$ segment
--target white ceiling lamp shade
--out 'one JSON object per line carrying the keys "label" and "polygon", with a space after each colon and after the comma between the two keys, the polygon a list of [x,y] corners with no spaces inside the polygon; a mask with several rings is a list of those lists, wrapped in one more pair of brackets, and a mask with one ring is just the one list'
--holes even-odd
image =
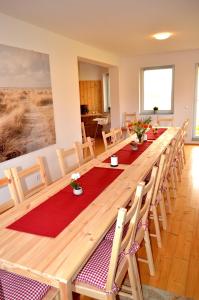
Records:
{"label": "white ceiling lamp shade", "polygon": [[170,32],[160,32],[162,33],[157,33],[153,35],[153,39],[154,38],[158,40],[164,40],[170,38],[173,34]]}

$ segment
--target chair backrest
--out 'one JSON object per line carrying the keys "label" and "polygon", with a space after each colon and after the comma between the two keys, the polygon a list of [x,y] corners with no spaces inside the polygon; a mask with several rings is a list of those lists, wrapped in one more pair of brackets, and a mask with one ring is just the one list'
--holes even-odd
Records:
{"label": "chair backrest", "polygon": [[[18,171],[17,168],[11,168],[12,174],[18,194],[19,198],[20,203],[21,202],[38,192],[46,187],[49,183],[49,182],[45,169],[43,159],[42,157],[38,157],[36,160],[36,164],[28,168]],[[27,184],[26,181],[27,178],[35,173],[38,175],[37,176],[34,181],[39,181],[36,185],[34,182],[33,186],[29,187],[30,184]]]}
{"label": "chair backrest", "polygon": [[116,144],[115,134],[114,130],[112,130],[108,133],[105,133],[105,131],[102,131],[102,135],[105,149],[106,150],[112,147]]}
{"label": "chair backrest", "polygon": [[[5,194],[9,193],[9,195],[10,199],[5,199],[7,200],[2,203],[0,203],[0,214],[1,214],[19,203],[17,193],[11,171],[10,169],[7,169],[4,171],[5,177],[1,178],[0,181],[0,189],[7,188],[8,191],[5,191]],[[3,200],[2,197],[1,200]]]}
{"label": "chair backrest", "polygon": [[112,131],[114,131],[115,139],[115,143],[118,143],[122,141],[123,139],[123,133],[121,128],[116,128],[118,129],[113,128]]}
{"label": "chair backrest", "polygon": [[181,128],[182,128],[183,136],[184,141],[187,134],[187,128],[189,124],[189,120],[187,119],[186,119],[183,124]]}
{"label": "chair backrest", "polygon": [[154,189],[152,199],[152,205],[155,205],[157,200],[158,193],[163,187],[164,181],[166,177],[167,179],[167,175],[169,171],[171,157],[172,155],[172,146],[168,146],[165,152],[165,153],[162,154],[158,163],[158,169],[156,181],[154,187]]}
{"label": "chair backrest", "polygon": [[127,127],[129,123],[134,122],[137,120],[136,112],[132,113],[129,113],[125,112],[124,115],[124,127]]}
{"label": "chair backrest", "polygon": [[[141,193],[141,198],[144,199],[141,209],[138,215],[138,221],[140,225],[139,229],[138,231],[136,226],[136,234],[135,239],[141,240],[139,239],[144,237],[143,236],[142,234],[140,237],[140,232],[141,230],[143,234],[143,229],[147,224],[148,215],[151,202],[154,191],[154,188],[156,183],[158,171],[158,167],[154,166],[151,172],[151,174],[150,179],[148,183],[142,182],[138,184],[134,198],[132,206],[128,212],[126,221],[128,222],[132,218],[132,214],[135,208],[134,207],[134,202],[136,203],[138,200],[140,196],[139,196]],[[125,236],[128,238],[128,235]]]}
{"label": "chair backrest", "polygon": [[[113,286],[119,282],[121,283],[121,278],[122,268],[125,264],[125,259],[119,260],[122,266],[118,265],[118,259],[122,253],[124,257],[130,255],[130,250],[132,246],[135,242],[141,243],[144,237],[144,230],[142,224],[146,224],[154,186],[157,174],[157,167],[153,167],[150,180],[146,186],[144,182],[139,183],[136,190],[132,206],[128,212],[125,208],[120,208],[118,214],[113,242],[110,262],[108,274],[107,278],[106,291],[108,292],[112,290]],[[124,238],[122,239],[124,229],[124,225],[129,223],[127,232]],[[144,196],[145,198],[144,205],[142,202]],[[141,223],[141,226],[137,225]]]}
{"label": "chair backrest", "polygon": [[81,122],[81,126],[82,140],[83,143],[87,142],[87,140],[85,128],[84,122]]}
{"label": "chair backrest", "polygon": [[175,126],[173,125],[174,123],[174,118],[172,117],[161,117],[157,116],[157,124],[160,126]]}
{"label": "chair backrest", "polygon": [[171,159],[171,162],[174,161],[178,152],[179,147],[181,147],[181,145],[183,138],[183,132],[181,128],[175,138],[176,139],[173,139],[172,143],[171,143],[173,147],[173,151]]}
{"label": "chair backrest", "polygon": [[62,176],[64,177],[65,175],[75,169],[79,166],[79,162],[77,159],[76,151],[75,148],[66,149],[60,148],[62,149],[56,149],[56,151],[60,168]]}
{"label": "chair backrest", "polygon": [[87,137],[87,142],[84,143],[76,142],[74,144],[75,149],[78,161],[79,166],[89,161],[95,157],[93,147],[92,142],[90,137]]}

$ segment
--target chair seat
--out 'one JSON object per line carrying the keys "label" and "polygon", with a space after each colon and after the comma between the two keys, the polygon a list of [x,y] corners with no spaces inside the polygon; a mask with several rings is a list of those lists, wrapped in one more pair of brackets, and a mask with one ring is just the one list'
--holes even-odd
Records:
{"label": "chair seat", "polygon": [[48,291],[51,287],[45,284],[43,284],[37,281],[9,272],[0,269],[0,299],[3,300],[41,300],[46,295]]}
{"label": "chair seat", "polygon": [[[96,249],[83,268],[79,273],[75,279],[74,284],[79,282],[90,285],[105,291],[106,289],[106,284],[108,273],[111,255],[112,249],[112,240],[104,239],[99,245]],[[136,253],[139,248],[139,244],[135,242],[132,246],[128,254],[132,255]],[[126,254],[125,252],[121,252],[118,258],[118,264],[119,264]],[[111,292],[115,292],[119,289],[114,285]]]}
{"label": "chair seat", "polygon": [[80,282],[88,284],[97,287],[97,288],[105,290],[106,283],[111,255],[112,247],[112,241],[106,240],[104,239],[99,245],[94,252],[83,268],[76,277],[75,282]]}
{"label": "chair seat", "polygon": [[[114,223],[111,227],[109,231],[107,233],[104,238],[106,240],[113,241],[113,240],[115,233],[115,229],[116,223]],[[144,223],[142,223],[142,220],[140,220],[137,226],[137,231],[142,228],[145,230],[148,228],[148,222]],[[125,237],[128,230],[129,222],[124,226],[124,227],[122,239]]]}
{"label": "chair seat", "polygon": [[[114,223],[111,227],[107,233],[104,238],[106,240],[113,241],[115,233],[115,229],[116,223]],[[125,224],[123,232],[122,238],[124,238],[126,234],[128,229],[129,223]]]}

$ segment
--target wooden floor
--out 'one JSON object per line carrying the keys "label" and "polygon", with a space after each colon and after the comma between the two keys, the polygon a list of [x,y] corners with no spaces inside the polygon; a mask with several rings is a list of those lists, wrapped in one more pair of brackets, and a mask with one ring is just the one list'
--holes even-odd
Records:
{"label": "wooden floor", "polygon": [[95,139],[95,154],[96,156],[100,154],[105,151],[105,149],[102,137],[100,139],[99,137]]}
{"label": "wooden floor", "polygon": [[[152,237],[152,244],[156,269],[156,275],[152,278],[148,272],[148,267],[142,263],[139,264],[140,267],[141,281],[146,284],[176,293],[176,294],[190,297],[195,300],[199,299],[199,146],[188,146],[185,147],[187,160],[185,168],[183,170],[182,179],[178,186],[176,202],[172,198],[172,204],[173,212],[168,218],[168,227],[167,231],[162,231],[163,245],[161,249],[157,248],[155,239]],[[96,146],[96,152],[98,153],[104,150],[100,141]]]}
{"label": "wooden floor", "polygon": [[160,249],[157,248],[155,240],[152,240],[154,257],[156,268],[156,275],[153,277],[149,276],[147,267],[140,263],[141,278],[142,282],[152,286],[173,292],[179,295],[189,296],[196,300],[199,299],[199,146],[185,146],[187,163],[183,171],[181,183],[178,184],[177,198],[175,202],[173,200],[173,211],[168,220],[168,231],[162,232],[163,240],[163,247]]}

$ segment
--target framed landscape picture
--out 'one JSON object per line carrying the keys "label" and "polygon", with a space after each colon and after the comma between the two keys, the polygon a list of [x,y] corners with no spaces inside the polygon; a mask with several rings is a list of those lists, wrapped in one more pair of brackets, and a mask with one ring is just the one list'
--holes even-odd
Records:
{"label": "framed landscape picture", "polygon": [[49,59],[49,55],[28,50],[2,45],[0,45],[0,162],[46,147],[56,143],[53,106],[53,102],[51,85]]}

